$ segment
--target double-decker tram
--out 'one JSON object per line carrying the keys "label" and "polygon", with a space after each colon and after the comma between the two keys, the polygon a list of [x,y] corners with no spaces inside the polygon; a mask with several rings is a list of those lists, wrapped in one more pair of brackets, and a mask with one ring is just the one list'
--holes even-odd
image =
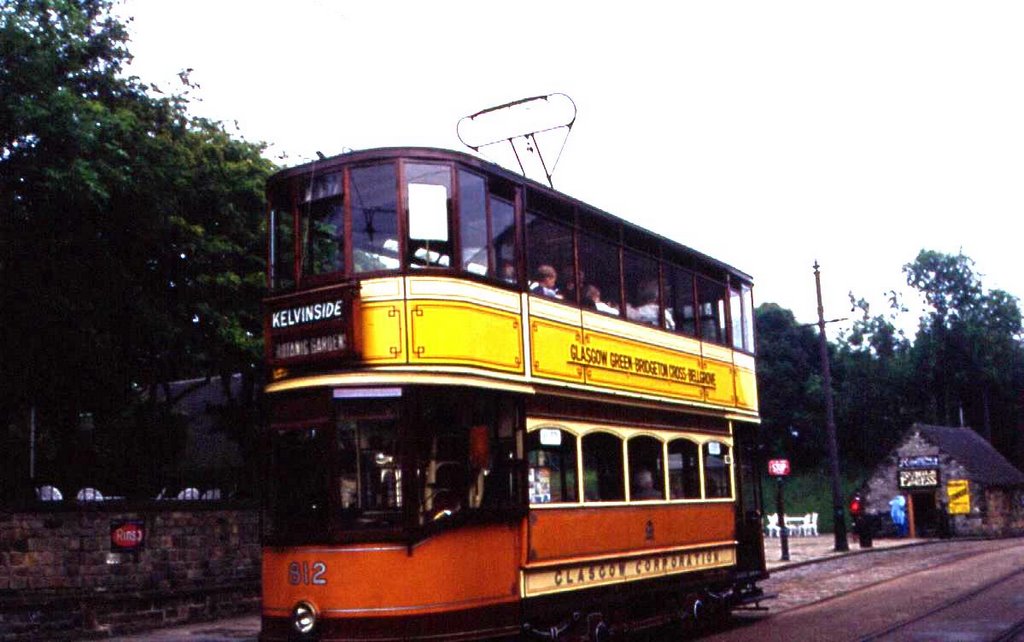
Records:
{"label": "double-decker tram", "polygon": [[766,577],[761,536],[751,278],[734,268],[473,156],[444,150],[399,148],[354,152],[285,170],[269,179],[270,296],[265,302],[266,357],[268,361],[262,639],[397,640],[555,639],[603,640],[759,600],[757,580]]}

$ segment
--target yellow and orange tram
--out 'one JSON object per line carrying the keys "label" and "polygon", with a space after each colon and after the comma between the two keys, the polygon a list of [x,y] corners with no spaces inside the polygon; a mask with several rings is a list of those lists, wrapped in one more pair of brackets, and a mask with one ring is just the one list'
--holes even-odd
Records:
{"label": "yellow and orange tram", "polygon": [[263,570],[262,640],[451,640],[514,639],[604,640],[675,619],[691,622],[705,610],[724,610],[759,599],[756,581],[766,576],[762,547],[751,277],[734,268],[475,157],[445,150],[398,148],[354,152],[281,171],[268,183],[270,247],[265,323],[268,413]]}

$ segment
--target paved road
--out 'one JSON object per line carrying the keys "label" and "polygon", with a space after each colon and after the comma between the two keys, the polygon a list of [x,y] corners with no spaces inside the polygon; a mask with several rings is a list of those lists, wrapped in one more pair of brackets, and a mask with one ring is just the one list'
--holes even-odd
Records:
{"label": "paved road", "polygon": [[944,542],[830,560],[780,571],[764,585],[771,592],[780,592],[767,614],[754,617],[736,617],[733,629],[704,638],[716,642],[744,640],[773,641],[810,640],[842,641],[847,640],[967,640],[1024,639],[1018,632],[1001,639],[997,635],[1024,623],[1024,540],[1012,540]]}

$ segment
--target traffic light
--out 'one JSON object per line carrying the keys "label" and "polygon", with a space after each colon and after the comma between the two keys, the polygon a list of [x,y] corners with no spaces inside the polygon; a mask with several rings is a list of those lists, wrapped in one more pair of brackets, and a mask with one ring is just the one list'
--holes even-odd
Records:
{"label": "traffic light", "polygon": [[855,519],[861,516],[863,509],[862,499],[859,494],[858,495],[854,495],[850,502],[849,506],[849,510],[851,514]]}

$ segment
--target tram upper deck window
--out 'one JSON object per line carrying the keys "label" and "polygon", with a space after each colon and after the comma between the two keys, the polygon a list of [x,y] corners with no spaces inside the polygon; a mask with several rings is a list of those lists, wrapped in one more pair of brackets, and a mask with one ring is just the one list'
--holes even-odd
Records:
{"label": "tram upper deck window", "polygon": [[353,273],[363,273],[390,270],[396,270],[400,267],[397,196],[397,179],[393,163],[352,168],[350,172],[351,192],[350,196],[352,223]]}
{"label": "tram upper deck window", "polygon": [[490,202],[491,222],[491,241],[495,254],[496,276],[507,283],[517,283],[519,279],[515,248],[516,242],[514,208],[513,201],[492,193]]}
{"label": "tram upper deck window", "polygon": [[659,288],[659,269],[658,262],[649,256],[624,249],[623,260],[627,301],[627,318],[645,324],[670,329],[675,326],[671,310],[666,311],[664,326],[662,322]]}
{"label": "tram upper deck window", "polygon": [[269,267],[271,289],[287,289],[295,286],[294,263],[295,252],[294,241],[294,220],[292,212],[290,197],[286,190],[271,196],[270,226],[270,263]]}
{"label": "tram upper deck window", "polygon": [[665,328],[688,336],[697,337],[696,313],[696,305],[694,299],[694,274],[688,270],[672,265],[665,265],[663,276],[663,294],[665,301]]}
{"label": "tram upper deck window", "polygon": [[743,285],[741,289],[742,293],[743,307],[743,319],[744,347],[747,351],[752,353],[755,351],[754,328],[754,317],[755,313],[752,292],[752,288],[747,285]]}
{"label": "tram upper deck window", "polygon": [[461,253],[460,267],[465,271],[480,275],[493,275],[493,262],[488,241],[488,225],[486,180],[478,175],[460,170],[458,174],[459,180],[459,210]]}
{"label": "tram upper deck window", "polygon": [[587,233],[579,233],[579,270],[578,279],[581,284],[581,306],[586,309],[617,316],[621,315],[622,306],[621,291],[621,274],[618,243],[609,238]]}
{"label": "tram upper deck window", "polygon": [[698,275],[697,285],[700,338],[704,341],[726,345],[726,289],[725,285]]}
{"label": "tram upper deck window", "polygon": [[585,501],[625,501],[622,439],[609,433],[598,432],[585,435],[582,440],[582,447],[584,494]]}
{"label": "tram upper deck window", "polygon": [[543,428],[529,433],[527,441],[527,455],[529,464],[528,485],[530,503],[577,502],[577,438],[572,434],[557,428]]}
{"label": "tram upper deck window", "polygon": [[300,227],[302,236],[302,275],[313,275],[337,272],[344,270],[344,225],[342,191],[342,172],[333,172],[326,174],[313,176],[305,181],[299,204]]}
{"label": "tram upper deck window", "polygon": [[458,174],[459,180],[459,209],[461,256],[461,267],[464,271],[500,279],[508,283],[516,283],[518,279],[515,258],[515,233],[514,208],[511,200],[501,197],[504,193],[512,191],[494,179],[488,188],[488,180],[476,174],[461,169]]}
{"label": "tram upper deck window", "polygon": [[743,284],[741,286],[730,289],[730,314],[731,318],[733,347],[737,349],[752,353],[754,352],[753,313],[752,291],[750,286]]}
{"label": "tram upper deck window", "polygon": [[408,163],[405,168],[408,204],[408,236],[407,249],[409,266],[413,268],[432,267],[450,267],[452,248],[450,227],[451,213],[451,171],[448,165]]}
{"label": "tram upper deck window", "polygon": [[566,294],[563,290],[565,285],[564,274],[559,274],[559,266],[565,273],[565,266],[574,266],[573,249],[573,232],[571,227],[529,211],[526,217],[526,229],[530,287],[531,292],[551,298],[564,299]]}

